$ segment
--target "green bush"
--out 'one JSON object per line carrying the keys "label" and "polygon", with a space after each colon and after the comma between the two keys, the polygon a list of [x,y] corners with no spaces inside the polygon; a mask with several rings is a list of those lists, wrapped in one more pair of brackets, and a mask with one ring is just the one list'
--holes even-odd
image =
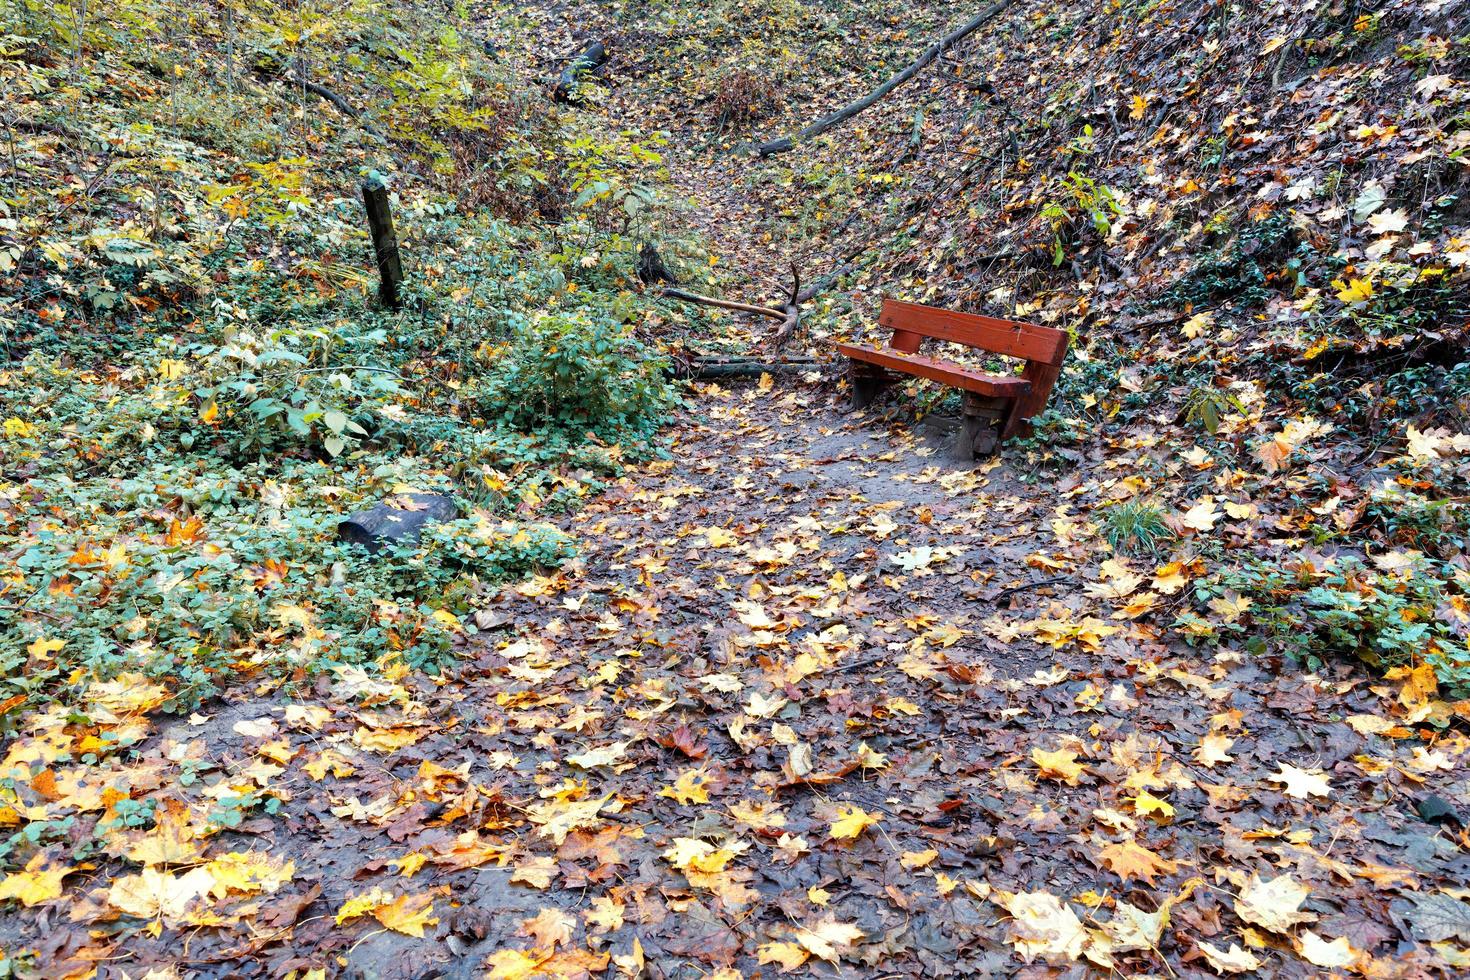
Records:
{"label": "green bush", "polygon": [[496,418],[524,431],[589,432],[608,440],[646,435],[654,429],[674,398],[665,378],[663,360],[656,357],[622,325],[587,312],[549,313],[519,327],[513,340],[472,394],[481,416]]}

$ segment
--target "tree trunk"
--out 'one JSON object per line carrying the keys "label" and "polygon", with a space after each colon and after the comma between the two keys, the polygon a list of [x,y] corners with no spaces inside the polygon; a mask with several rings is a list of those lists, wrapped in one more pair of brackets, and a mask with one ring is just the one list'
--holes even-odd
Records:
{"label": "tree trunk", "polygon": [[560,102],[576,102],[576,89],[583,76],[601,69],[609,59],[607,49],[601,41],[593,41],[572,58],[553,85],[552,90],[553,99]]}

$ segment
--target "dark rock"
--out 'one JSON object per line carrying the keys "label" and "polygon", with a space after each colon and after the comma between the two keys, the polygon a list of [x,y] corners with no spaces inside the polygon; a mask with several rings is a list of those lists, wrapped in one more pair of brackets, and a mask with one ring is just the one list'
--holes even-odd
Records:
{"label": "dark rock", "polygon": [[453,499],[444,495],[412,493],[396,495],[368,510],[354,513],[338,524],[339,540],[364,545],[371,553],[376,553],[385,546],[407,546],[417,543],[425,525],[455,519],[458,515],[458,508]]}
{"label": "dark rock", "polygon": [[1463,824],[1462,818],[1444,798],[1432,794],[1418,800],[1415,805],[1416,812],[1421,819],[1432,824],[1439,824],[1446,823],[1459,826]]}

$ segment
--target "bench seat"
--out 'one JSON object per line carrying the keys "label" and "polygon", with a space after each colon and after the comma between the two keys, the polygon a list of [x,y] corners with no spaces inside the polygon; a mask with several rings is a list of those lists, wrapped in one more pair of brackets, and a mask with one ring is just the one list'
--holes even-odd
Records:
{"label": "bench seat", "polygon": [[862,345],[839,343],[837,349],[848,357],[907,374],[925,378],[988,397],[1016,399],[1030,394],[1032,385],[1022,378],[986,374],[949,360]]}
{"label": "bench seat", "polygon": [[[955,456],[966,460],[993,452],[1002,440],[1030,432],[1030,419],[1042,411],[1060,374],[1070,338],[1065,330],[887,299],[883,301],[878,324],[893,331],[887,347],[836,343],[837,350],[849,358],[849,383],[854,411],[864,408],[901,375],[912,375],[941,383],[960,390],[963,429],[954,447]],[[1021,376],[988,374],[946,359],[920,355],[919,350],[925,340],[936,340],[1026,362]]]}

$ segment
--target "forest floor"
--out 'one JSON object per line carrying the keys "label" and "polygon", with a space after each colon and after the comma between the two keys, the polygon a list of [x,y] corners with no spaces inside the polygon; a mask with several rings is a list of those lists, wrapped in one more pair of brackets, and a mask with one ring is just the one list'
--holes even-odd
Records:
{"label": "forest floor", "polygon": [[[505,586],[476,610],[457,664],[438,677],[389,661],[383,670],[335,667],[307,686],[241,685],[187,718],[158,719],[170,691],[152,680],[92,685],[90,709],[116,744],[105,747],[62,706],[28,714],[0,769],[30,773],[31,811],[106,812],[118,828],[85,859],[44,855],[5,879],[5,895],[28,908],[0,920],[0,948],[33,950],[15,972],[32,976],[375,978],[649,976],[899,976],[1214,975],[1434,977],[1470,967],[1465,705],[1447,704],[1427,663],[1376,674],[1345,659],[1310,669],[1229,641],[1191,646],[1167,623],[1190,610],[1189,589],[1210,573],[1203,537],[1240,550],[1266,529],[1308,541],[1306,490],[1274,486],[1296,509],[1276,509],[1202,449],[1147,419],[1113,444],[1075,451],[1068,466],[1021,451],[965,465],[949,459],[947,424],[844,411],[832,371],[694,387],[667,432],[668,458],[637,465],[561,523],[581,553],[561,569]],[[669,181],[687,197],[689,216],[738,285],[782,287],[786,246],[762,228],[785,192],[732,156],[711,160],[683,144],[668,151]],[[1109,548],[1090,516],[1148,486],[1143,472],[1193,498],[1169,518],[1183,546],[1168,557]],[[638,90],[629,87],[604,104],[612,128],[648,125]],[[1237,623],[1252,600],[1229,592],[1209,604],[1221,623]],[[1394,549],[1375,556],[1384,571],[1413,559]],[[725,334],[743,349],[769,326]]]}
{"label": "forest floor", "polygon": [[[202,855],[201,805],[257,790],[282,801],[274,818],[254,813],[217,838],[235,854],[185,871],[102,877],[72,905],[36,919],[51,976],[96,953],[189,976],[281,975],[322,965],[361,977],[574,976],[643,961],[650,976],[757,975],[763,963],[903,975],[1017,975],[1026,961],[1144,963],[1181,974],[1262,969],[1289,976],[1352,968],[1378,976],[1429,976],[1437,967],[1427,949],[1382,955],[1409,934],[1447,938],[1462,927],[1453,898],[1469,871],[1453,825],[1422,820],[1414,804],[1451,786],[1458,745],[1429,749],[1410,738],[1414,724],[1442,710],[1421,676],[1374,684],[1359,673],[1309,674],[1233,651],[1202,655],[1164,643],[1125,612],[1140,585],[1168,595],[1188,571],[1092,562],[1069,543],[1068,481],[1030,479],[998,460],[967,467],[947,460],[944,433],[837,414],[829,387],[802,382],[699,389],[695,407],[672,431],[672,459],[643,466],[569,520],[587,549],[571,567],[510,587],[476,616],[482,631],[450,677],[340,671],[309,696],[239,697],[148,738],[136,759],[57,778],[65,793],[80,797],[99,784],[173,788],[152,829],[124,836],[123,849],[186,864]],[[104,901],[168,926],[197,926],[182,960],[175,933],[130,932],[101,947],[81,928],[47,928],[90,918]],[[245,890],[201,912],[193,899],[228,871]],[[119,711],[146,707],[133,690],[118,693]],[[45,731],[12,750],[45,752]]]}

